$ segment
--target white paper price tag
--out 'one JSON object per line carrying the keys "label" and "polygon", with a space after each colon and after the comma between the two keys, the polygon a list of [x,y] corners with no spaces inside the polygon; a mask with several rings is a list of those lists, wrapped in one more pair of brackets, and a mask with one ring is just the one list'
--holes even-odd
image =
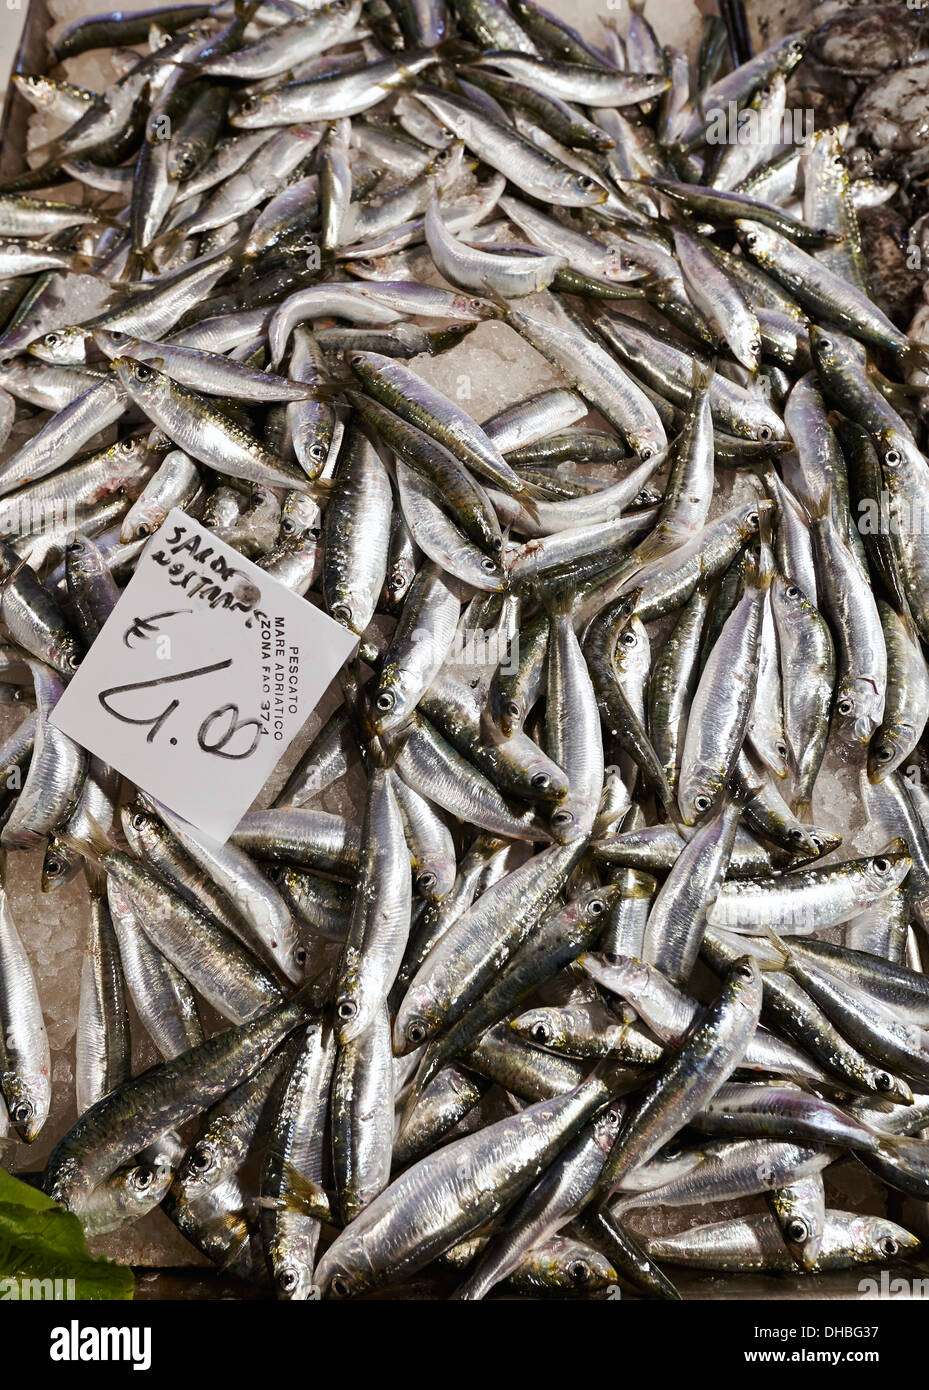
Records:
{"label": "white paper price tag", "polygon": [[135,574],[54,711],[52,723],[211,838],[224,843],[359,640],[303,598],[299,598],[178,509],[173,511],[146,547]]}

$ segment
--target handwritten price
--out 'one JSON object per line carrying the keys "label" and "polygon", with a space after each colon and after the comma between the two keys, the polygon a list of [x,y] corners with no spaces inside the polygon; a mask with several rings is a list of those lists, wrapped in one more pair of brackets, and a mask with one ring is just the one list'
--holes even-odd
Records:
{"label": "handwritten price", "polygon": [[[230,702],[211,712],[202,722],[197,733],[197,743],[201,750],[215,756],[238,761],[249,757],[255,752],[263,735],[267,732],[261,720],[254,718],[240,720],[238,706]],[[180,706],[180,700],[174,697],[159,713],[141,717],[129,714],[115,707],[111,702],[115,697],[202,677],[230,667],[233,663],[232,657],[222,661],[184,672],[180,672],[158,678],[111,687],[100,692],[97,697],[99,703],[108,714],[125,724],[143,727],[150,726],[145,742],[152,744],[171,716]],[[226,751],[226,746],[241,730],[252,728],[254,732],[249,746],[242,751]],[[225,719],[227,725],[218,738],[212,739],[214,725]],[[169,742],[176,744],[177,740],[172,737]]]}

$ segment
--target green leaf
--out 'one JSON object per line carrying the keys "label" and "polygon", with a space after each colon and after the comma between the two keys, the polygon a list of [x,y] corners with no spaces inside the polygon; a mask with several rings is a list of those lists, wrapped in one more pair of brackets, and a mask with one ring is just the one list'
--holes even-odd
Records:
{"label": "green leaf", "polygon": [[[89,1256],[80,1220],[39,1190],[13,1177],[0,1167],[0,1299],[70,1297],[80,1300],[125,1300],[133,1297],[134,1279],[131,1270],[106,1259]],[[36,1281],[64,1281],[56,1291],[54,1283],[36,1283]],[[73,1280],[73,1293],[68,1283]]]}

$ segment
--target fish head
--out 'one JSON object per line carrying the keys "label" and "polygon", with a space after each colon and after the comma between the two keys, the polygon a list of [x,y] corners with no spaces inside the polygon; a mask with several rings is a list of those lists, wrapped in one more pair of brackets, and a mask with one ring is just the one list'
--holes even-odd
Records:
{"label": "fish head", "polygon": [[219,1116],[196,1140],[185,1155],[174,1184],[188,1201],[207,1193],[220,1182],[236,1159],[242,1157],[237,1152],[238,1146],[229,1144],[232,1135],[225,1117]]}
{"label": "fish head", "polygon": [[619,631],[613,655],[614,664],[619,672],[631,679],[646,679],[651,663],[651,654],[649,638],[645,626],[635,612],[630,612],[624,621]]}
{"label": "fish head", "polygon": [[143,1161],[121,1170],[115,1184],[118,1190],[119,1203],[128,1221],[137,1219],[160,1204],[172,1183],[173,1173],[169,1162],[164,1157],[153,1163]]}
{"label": "fish head", "polygon": [[626,955],[607,955],[586,953],[579,958],[579,963],[593,980],[630,1003],[633,1007],[649,993],[651,981],[651,968],[639,958]]}
{"label": "fish head", "polygon": [[869,886],[877,893],[884,894],[899,886],[912,867],[912,860],[905,841],[900,838],[895,838],[879,854],[863,862],[863,875]]}
{"label": "fish head", "polygon": [[525,700],[517,690],[508,688],[495,682],[491,690],[490,707],[490,714],[496,726],[506,739],[511,738],[523,725],[528,713]]}
{"label": "fish head", "polygon": [[32,1143],[37,1139],[47,1119],[50,1103],[50,1086],[44,1074],[29,1076],[7,1073],[3,1080],[3,1095],[10,1120],[21,1140],[26,1143]]}
{"label": "fish head", "polygon": [[97,329],[92,332],[93,342],[110,360],[129,354],[137,342],[130,334],[118,329]]}
{"label": "fish head", "polygon": [[437,902],[446,896],[454,885],[456,874],[456,861],[451,851],[437,850],[421,854],[414,869],[414,885],[421,896],[432,902]]}
{"label": "fish head", "polygon": [[243,95],[231,111],[228,118],[231,126],[241,129],[256,129],[275,123],[275,113],[276,97],[274,93]]}
{"label": "fish head", "polygon": [[921,1243],[918,1237],[901,1226],[885,1218],[858,1214],[849,1225],[849,1241],[856,1260],[865,1263],[873,1261],[888,1261],[911,1256],[920,1248]]}
{"label": "fish head", "polygon": [[902,759],[918,739],[918,732],[910,725],[904,725],[899,721],[889,722],[885,721],[872,739],[868,749],[867,768],[868,778],[872,784],[878,784],[896,768]]}
{"label": "fish head", "polygon": [[358,1296],[379,1282],[366,1256],[363,1239],[349,1227],[343,1230],[317,1266],[314,1275],[314,1283],[321,1297],[342,1300]]}
{"label": "fish head", "polygon": [[893,484],[898,476],[905,471],[915,470],[917,477],[924,485],[929,474],[925,458],[912,438],[896,427],[890,426],[881,431],[876,440],[877,450],[888,486]]}
{"label": "fish head", "polygon": [[189,178],[196,172],[198,161],[197,147],[193,141],[180,141],[176,146],[172,143],[168,150],[167,159],[168,178],[173,182],[181,182]]}
{"label": "fish head", "polygon": [[50,834],[42,866],[41,881],[41,889],[45,894],[67,884],[79,871],[81,863],[79,856],[72,850],[65,846],[56,834]]}
{"label": "fish head", "polygon": [[[418,695],[417,681],[411,670],[392,663],[383,668],[376,687],[372,695],[370,709],[372,726],[377,734],[382,735],[394,732],[404,724],[417,703]],[[430,634],[423,629],[421,642],[428,644],[431,640]]]}
{"label": "fish head", "polygon": [[848,674],[840,681],[837,689],[834,710],[834,720],[839,738],[846,744],[867,744],[881,724],[884,705],[884,691],[873,677]]}
{"label": "fish head", "polygon": [[160,840],[167,839],[167,833],[154,816],[138,804],[125,804],[120,810],[120,817],[124,835],[134,853],[140,854],[144,857],[157,845]]}
{"label": "fish head", "polygon": [[111,363],[111,370],[132,399],[141,407],[150,406],[169,397],[173,387],[171,380],[150,363],[126,356],[118,356]]}
{"label": "fish head", "polygon": [[606,1256],[585,1244],[558,1236],[549,1241],[534,1247],[523,1259],[514,1274],[519,1284],[555,1292],[590,1294],[618,1284],[618,1275]]}
{"label": "fish head", "polygon": [[800,1267],[808,1272],[813,1271],[821,1254],[823,1242],[823,1229],[810,1212],[805,1212],[797,1209],[786,1216],[781,1230],[788,1248]]}
{"label": "fish head", "polygon": [[73,325],[55,329],[28,344],[27,351],[32,355],[52,365],[83,363],[86,359],[86,345],[89,334],[79,326]]}
{"label": "fish head", "polygon": [[607,191],[592,175],[572,170],[566,170],[554,182],[552,196],[553,202],[565,203],[574,206],[594,206],[605,202],[608,196]]}
{"label": "fish head", "polygon": [[567,1035],[564,1025],[564,1010],[555,1007],[547,1006],[529,1010],[510,1022],[510,1026],[522,1040],[534,1046],[548,1050],[559,1050],[567,1042]]}
{"label": "fish head", "polygon": [[755,1018],[759,1016],[762,999],[762,973],[759,961],[752,955],[742,955],[733,963],[729,970],[724,988],[729,995],[732,1002]]}
{"label": "fish head", "polygon": [[713,809],[717,802],[721,791],[718,777],[708,769],[697,765],[682,772],[678,790],[678,803],[684,824],[688,826],[694,826]]}
{"label": "fish head", "polygon": [[550,833],[558,844],[567,845],[590,834],[599,802],[599,795],[595,804],[590,802],[586,798],[573,796],[569,793],[560,800],[552,811],[549,820]]}
{"label": "fish head", "polygon": [[393,1044],[395,1055],[403,1056],[431,1041],[439,1030],[440,1022],[436,1010],[436,1002],[426,981],[414,981],[403,1000],[397,1013],[393,1028]]}
{"label": "fish head", "polygon": [[290,1301],[306,1301],[316,1296],[316,1285],[313,1278],[318,1231],[314,1224],[307,1223],[303,1228],[288,1228],[286,1234],[268,1251],[268,1258],[278,1298]]}

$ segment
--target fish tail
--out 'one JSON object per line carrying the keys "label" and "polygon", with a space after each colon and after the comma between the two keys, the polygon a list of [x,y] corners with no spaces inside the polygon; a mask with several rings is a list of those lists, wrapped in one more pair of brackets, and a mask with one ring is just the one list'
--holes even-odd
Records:
{"label": "fish tail", "polygon": [[89,813],[86,817],[89,826],[89,830],[86,836],[76,836],[63,831],[58,832],[58,837],[63,845],[79,854],[94,865],[102,867],[106,855],[112,848],[112,842],[107,832]]}
{"label": "fish tail", "polygon": [[770,966],[760,962],[760,968],[781,970],[788,964],[792,957],[790,949],[770,924],[765,924],[764,931],[771,944],[783,958],[778,966]]}

